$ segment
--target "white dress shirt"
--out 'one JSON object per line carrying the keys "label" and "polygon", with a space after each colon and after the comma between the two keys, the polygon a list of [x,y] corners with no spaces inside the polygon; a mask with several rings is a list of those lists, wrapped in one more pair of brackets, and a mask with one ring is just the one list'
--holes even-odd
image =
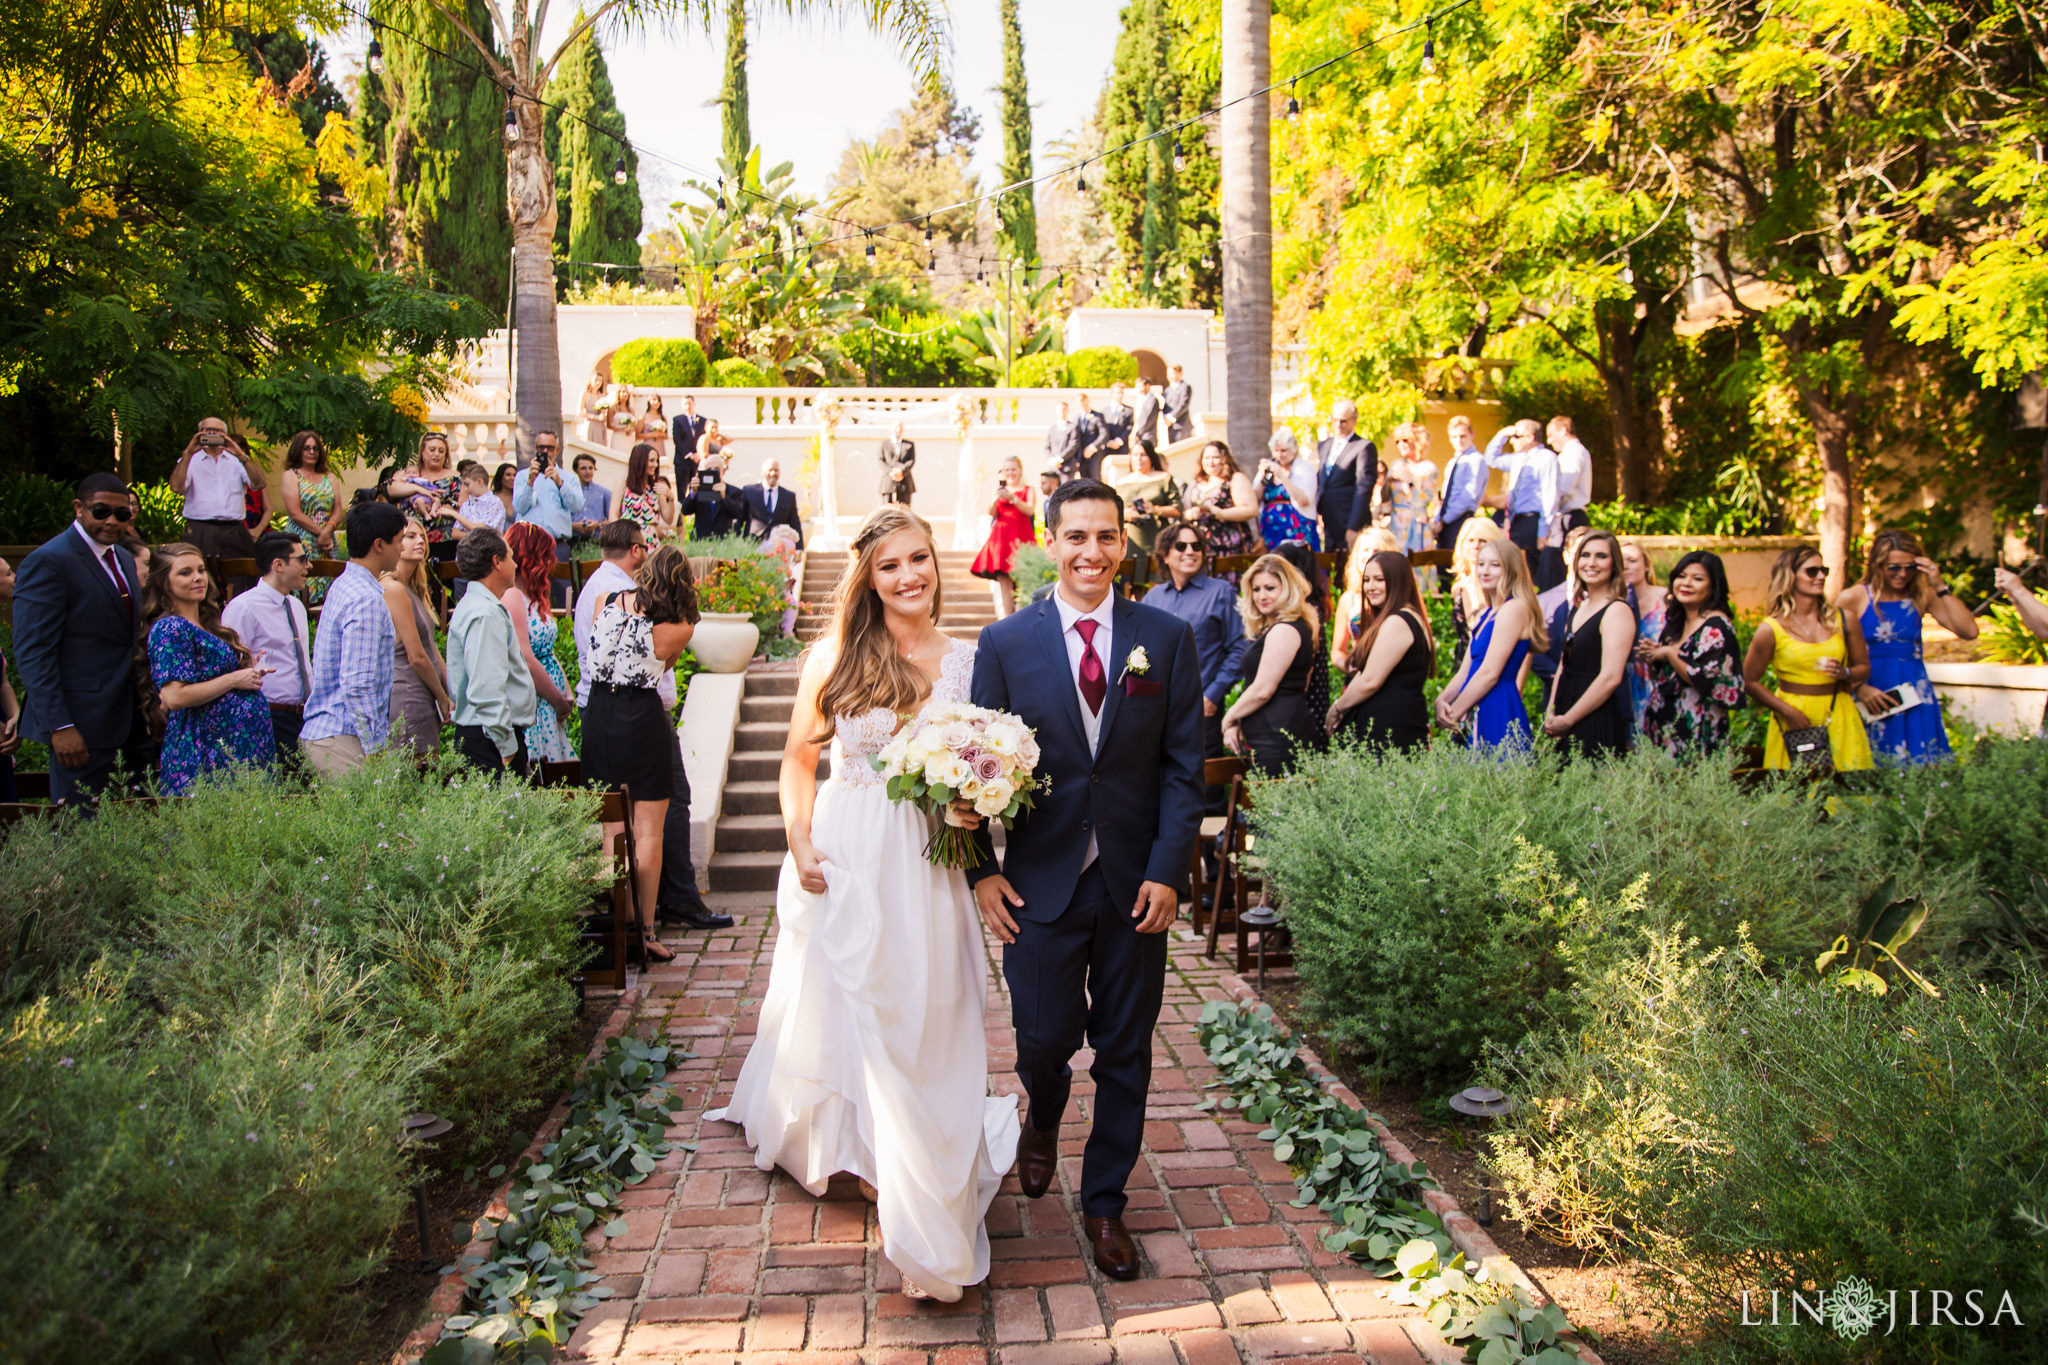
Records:
{"label": "white dress shirt", "polygon": [[[1052,597],[1060,619],[1071,675],[1073,679],[1085,737],[1092,755],[1100,749],[1101,715],[1091,708],[1086,698],[1080,691],[1080,671],[1085,648],[1091,644],[1103,670],[1106,708],[1108,688],[1117,685],[1111,663],[1113,591],[1092,611],[1085,612],[1069,603],[1060,589],[1055,588]],[[1084,642],[1075,624],[1082,620],[1095,621],[1098,626],[1091,642]],[[1096,860],[1099,852],[1093,827],[1082,866],[1084,870]]]}
{"label": "white dress shirt", "polygon": [[1582,510],[1589,504],[1592,495],[1593,485],[1590,450],[1575,436],[1564,442],[1557,452],[1560,485],[1563,492],[1563,510],[1567,512]]}
{"label": "white dress shirt", "polygon": [[[86,543],[93,557],[119,594],[126,598],[129,594],[128,585],[116,566],[108,561],[109,552],[122,555],[129,555],[129,551],[124,548],[103,546],[93,538],[83,522],[73,519],[73,528]],[[131,555],[130,568],[134,567]]]}
{"label": "white dress shirt", "polygon": [[[575,602],[572,620],[572,630],[579,663],[579,676],[575,700],[578,708],[587,707],[592,673],[590,668],[591,636],[595,615],[607,597],[618,592],[634,590],[637,586],[632,577],[614,561],[604,560],[587,578]],[[659,672],[655,688],[665,708],[673,709],[677,700],[673,668],[663,668]]]}
{"label": "white dress shirt", "polygon": [[261,580],[231,600],[222,611],[222,623],[238,634],[246,647],[263,658],[265,665],[273,670],[262,679],[261,690],[266,702],[283,705],[303,705],[311,676],[307,618],[304,605]]}
{"label": "white dress shirt", "polygon": [[224,447],[215,455],[203,447],[193,454],[187,466],[183,516],[189,521],[242,521],[244,514],[244,490],[249,484],[247,472],[230,447]]}

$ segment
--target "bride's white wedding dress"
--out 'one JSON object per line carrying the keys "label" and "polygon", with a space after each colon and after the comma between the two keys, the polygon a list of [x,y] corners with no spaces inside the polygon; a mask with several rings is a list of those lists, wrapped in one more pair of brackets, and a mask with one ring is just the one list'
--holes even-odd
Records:
{"label": "bride's white wedding dress", "polygon": [[[907,1279],[938,1299],[952,1300],[987,1276],[990,1250],[983,1217],[1015,1155],[1020,1126],[1014,1099],[987,1095],[985,954],[981,924],[963,874],[927,862],[928,816],[887,797],[882,779],[867,762],[897,730],[897,715],[882,709],[835,721],[831,777],[818,791],[810,830],[828,888],[819,896],[801,889],[792,858],[783,862],[777,893],[777,943],[757,1035],[726,1109],[705,1116],[742,1124],[760,1170],[779,1166],[816,1195],[835,1172],[851,1172],[875,1185],[885,1253]],[[967,701],[974,647],[957,641],[942,662],[931,702]]]}

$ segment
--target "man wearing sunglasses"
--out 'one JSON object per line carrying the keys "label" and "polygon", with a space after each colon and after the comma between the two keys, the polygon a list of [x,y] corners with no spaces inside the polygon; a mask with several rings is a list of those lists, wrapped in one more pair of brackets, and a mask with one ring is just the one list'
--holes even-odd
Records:
{"label": "man wearing sunglasses", "polygon": [[138,711],[133,675],[140,588],[133,558],[119,543],[135,516],[128,486],[111,473],[88,475],[77,487],[73,525],[28,554],[19,570],[14,602],[15,661],[26,688],[22,734],[51,747],[50,791],[53,803],[94,795],[105,787],[119,759],[129,780],[140,781],[148,761],[148,731]]}
{"label": "man wearing sunglasses", "polygon": [[[1219,758],[1227,755],[1222,736],[1222,703],[1239,674],[1241,661],[1250,644],[1244,633],[1232,585],[1205,572],[1208,543],[1198,528],[1179,527],[1161,534],[1160,558],[1169,578],[1149,589],[1143,603],[1166,611],[1188,624],[1193,631],[1202,691],[1204,758]],[[1227,788],[1206,787],[1205,814],[1222,814],[1228,797]]]}

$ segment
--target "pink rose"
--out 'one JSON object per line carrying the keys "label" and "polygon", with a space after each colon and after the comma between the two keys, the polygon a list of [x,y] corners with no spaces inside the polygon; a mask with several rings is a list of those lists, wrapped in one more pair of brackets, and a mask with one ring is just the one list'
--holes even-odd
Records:
{"label": "pink rose", "polygon": [[1003,758],[994,754],[981,754],[971,761],[976,777],[984,784],[995,781],[1003,775],[1004,769]]}
{"label": "pink rose", "polygon": [[976,746],[971,744],[958,751],[957,757],[972,768],[982,756],[981,750]]}

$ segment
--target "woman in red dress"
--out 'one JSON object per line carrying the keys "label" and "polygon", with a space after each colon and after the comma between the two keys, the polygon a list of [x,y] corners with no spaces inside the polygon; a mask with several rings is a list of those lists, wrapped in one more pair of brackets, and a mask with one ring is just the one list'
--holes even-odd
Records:
{"label": "woman in red dress", "polygon": [[991,505],[992,523],[990,536],[971,566],[973,575],[993,580],[997,588],[998,617],[1010,615],[1014,609],[1014,585],[1010,572],[1014,553],[1019,546],[1035,544],[1034,518],[1035,495],[1026,482],[1021,460],[1011,456],[999,467],[997,495]]}

